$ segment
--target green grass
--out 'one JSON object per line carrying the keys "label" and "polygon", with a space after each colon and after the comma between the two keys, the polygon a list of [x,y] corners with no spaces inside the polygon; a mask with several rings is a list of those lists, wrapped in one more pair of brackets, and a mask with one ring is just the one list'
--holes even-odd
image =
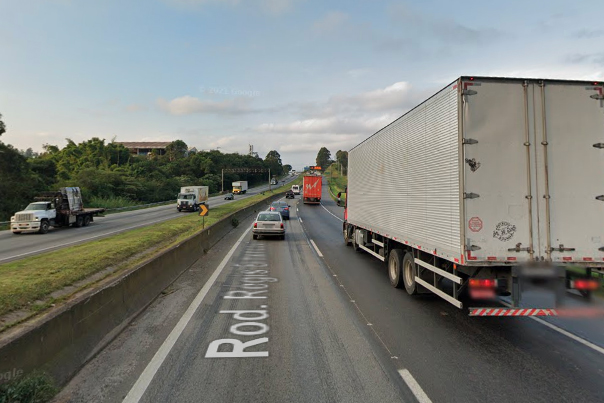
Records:
{"label": "green grass", "polygon": [[[174,244],[202,231],[202,218],[195,214],[189,214],[182,217],[115,235],[110,237],[11,262],[0,264],[0,315],[26,307],[33,313],[41,312],[49,307],[48,300],[41,303],[34,302],[46,299],[52,292],[71,285],[111,266],[115,268],[114,272],[130,268],[153,255],[159,253]],[[276,193],[283,192],[291,187],[291,183],[261,195],[256,195],[217,207],[210,209],[210,213],[205,219],[206,228],[229,214],[265,199]]]}
{"label": "green grass", "polygon": [[129,207],[146,203],[132,200],[128,198],[119,196],[113,196],[108,198],[102,197],[92,197],[86,201],[86,205],[95,208],[101,208],[112,209],[116,208]]}
{"label": "green grass", "polygon": [[6,383],[0,385],[0,403],[41,403],[48,402],[56,394],[58,390],[55,386],[51,378],[47,375],[39,373],[34,373],[25,377],[21,377]]}
{"label": "green grass", "polygon": [[345,196],[344,192],[347,186],[347,176],[341,174],[338,169],[339,168],[338,164],[332,164],[325,172],[324,174],[328,181],[329,189],[333,195],[331,197],[335,200],[338,193],[342,192],[341,200],[345,201],[346,196]]}

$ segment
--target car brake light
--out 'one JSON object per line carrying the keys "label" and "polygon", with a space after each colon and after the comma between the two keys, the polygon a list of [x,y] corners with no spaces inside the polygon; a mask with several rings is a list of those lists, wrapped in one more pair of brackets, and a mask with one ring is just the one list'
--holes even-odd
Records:
{"label": "car brake light", "polygon": [[274,207],[270,207],[270,211],[274,211],[276,209]]}
{"label": "car brake light", "polygon": [[253,225],[254,228],[257,228],[257,223],[256,221]]}
{"label": "car brake light", "polygon": [[282,222],[280,225],[282,229],[284,228],[284,224]]}
{"label": "car brake light", "polygon": [[289,211],[289,209],[290,208],[286,207],[285,206],[284,211]]}
{"label": "car brake light", "polygon": [[495,288],[497,285],[497,280],[495,279],[470,279],[469,282],[469,286],[473,288]]}

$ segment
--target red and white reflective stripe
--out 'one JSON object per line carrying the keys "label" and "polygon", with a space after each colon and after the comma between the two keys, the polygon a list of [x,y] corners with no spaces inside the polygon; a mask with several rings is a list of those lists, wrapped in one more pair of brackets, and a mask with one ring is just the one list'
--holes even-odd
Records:
{"label": "red and white reflective stripe", "polygon": [[558,316],[558,313],[556,309],[524,308],[469,308],[469,316]]}

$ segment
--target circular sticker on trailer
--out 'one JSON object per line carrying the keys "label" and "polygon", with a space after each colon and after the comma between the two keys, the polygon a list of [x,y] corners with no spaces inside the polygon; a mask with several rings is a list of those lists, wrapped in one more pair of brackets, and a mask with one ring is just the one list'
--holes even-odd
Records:
{"label": "circular sticker on trailer", "polygon": [[473,232],[477,232],[481,231],[483,227],[483,223],[481,219],[478,217],[473,217],[469,220],[468,225],[469,229]]}

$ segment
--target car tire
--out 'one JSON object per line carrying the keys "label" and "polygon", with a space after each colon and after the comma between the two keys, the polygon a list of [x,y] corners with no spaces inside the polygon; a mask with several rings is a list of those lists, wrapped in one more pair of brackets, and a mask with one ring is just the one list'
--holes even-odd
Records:
{"label": "car tire", "polygon": [[406,290],[409,295],[414,295],[418,293],[418,288],[415,279],[416,266],[413,255],[408,251],[403,258],[402,271],[403,282]]}
{"label": "car tire", "polygon": [[401,249],[394,249],[390,251],[387,263],[388,273],[389,279],[392,286],[396,288],[400,288],[403,286],[402,273],[403,257],[403,253]]}
{"label": "car tire", "polygon": [[285,240],[285,235],[281,235],[280,238],[281,240]]}
{"label": "car tire", "polygon": [[253,240],[258,240],[258,235],[254,234],[253,235]]}
{"label": "car tire", "polygon": [[48,232],[49,228],[49,224],[47,220],[41,222],[39,232],[41,234],[45,234]]}

